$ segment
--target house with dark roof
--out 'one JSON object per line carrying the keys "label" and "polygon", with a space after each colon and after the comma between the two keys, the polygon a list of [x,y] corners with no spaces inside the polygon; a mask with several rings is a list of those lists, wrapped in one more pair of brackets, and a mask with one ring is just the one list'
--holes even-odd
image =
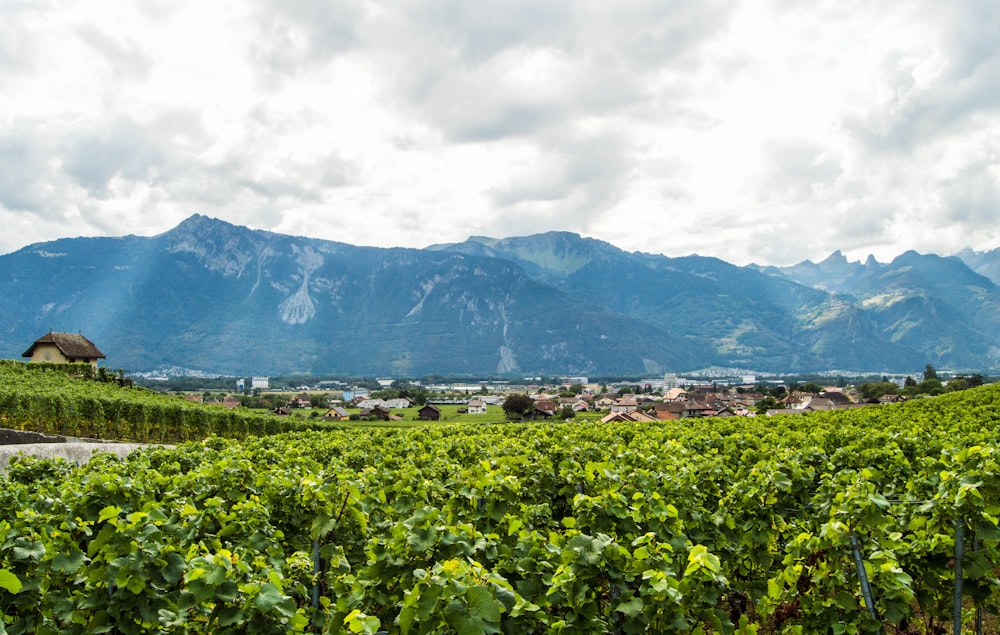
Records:
{"label": "house with dark roof", "polygon": [[536,405],[528,415],[529,418],[533,420],[536,419],[548,419],[554,416],[554,410],[544,409],[540,408]]}
{"label": "house with dark roof", "polygon": [[368,408],[360,410],[360,416],[363,418],[373,418],[382,421],[389,421],[391,416],[391,411],[387,408],[381,405],[376,405],[368,410]]}
{"label": "house with dark roof", "polygon": [[36,340],[21,356],[29,358],[29,362],[57,363],[86,363],[96,368],[99,360],[107,357],[97,348],[95,344],[81,334],[50,332]]}
{"label": "house with dark roof", "polygon": [[554,416],[556,412],[557,406],[555,402],[549,399],[542,399],[535,401],[533,408],[529,415],[530,419],[546,419]]}
{"label": "house with dark roof", "polygon": [[534,404],[534,408],[543,412],[547,412],[550,416],[554,414],[557,408],[557,403],[549,399],[545,398],[536,400]]}
{"label": "house with dark roof", "polygon": [[436,405],[428,404],[419,409],[418,414],[418,418],[421,420],[427,420],[438,421],[441,417],[441,411]]}
{"label": "house with dark roof", "polygon": [[840,407],[850,405],[854,403],[850,397],[841,390],[826,389],[819,396],[830,401],[833,405]]}
{"label": "house with dark roof", "polygon": [[657,419],[664,420],[670,420],[684,418],[706,416],[706,413],[715,413],[711,407],[691,401],[685,401],[683,402],[659,402],[654,405],[654,412]]}

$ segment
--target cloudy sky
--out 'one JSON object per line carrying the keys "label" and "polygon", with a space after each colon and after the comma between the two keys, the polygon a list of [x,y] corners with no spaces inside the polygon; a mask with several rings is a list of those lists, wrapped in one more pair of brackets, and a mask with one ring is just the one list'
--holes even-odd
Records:
{"label": "cloudy sky", "polygon": [[945,254],[967,247],[982,250],[1000,247],[1000,13],[992,0],[862,2],[853,0],[622,0],[599,3],[576,0],[212,0],[2,0],[0,12],[0,254],[57,237],[161,233],[196,212],[250,227],[366,245],[419,247],[479,235],[505,237],[562,229],[605,240],[624,249],[677,256],[698,253],[737,263],[788,264],[841,250],[854,260],[873,254],[884,262],[908,249]]}

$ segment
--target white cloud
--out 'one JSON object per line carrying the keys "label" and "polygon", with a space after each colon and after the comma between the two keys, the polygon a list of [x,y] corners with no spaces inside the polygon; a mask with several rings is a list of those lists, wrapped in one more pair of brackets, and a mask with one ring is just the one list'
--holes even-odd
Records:
{"label": "white cloud", "polygon": [[950,253],[968,245],[981,250],[999,245],[1000,163],[1000,16],[988,2],[800,3],[772,0],[726,2],[629,0],[605,6],[564,0],[470,3],[453,0],[369,2],[302,0],[205,3],[151,0],[122,5],[108,0],[71,4],[23,0],[0,6],[0,216],[4,223],[0,254],[37,241],[75,235],[160,233],[196,211],[259,228],[365,244],[416,247],[478,235],[505,236],[566,229],[609,241],[625,249],[679,255],[695,252],[732,261],[784,264],[842,249],[849,257],[887,259],[907,249]]}

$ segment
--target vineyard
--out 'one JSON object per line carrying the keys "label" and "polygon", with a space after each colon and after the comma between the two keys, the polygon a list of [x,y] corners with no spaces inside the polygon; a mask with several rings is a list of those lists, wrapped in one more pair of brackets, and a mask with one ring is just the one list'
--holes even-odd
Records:
{"label": "vineyard", "polygon": [[211,435],[238,438],[325,427],[322,422],[310,422],[243,410],[237,411],[219,406],[205,406],[176,397],[137,388],[122,388],[115,384],[87,380],[72,376],[66,370],[75,366],[90,367],[82,364],[42,365],[0,359],[0,426],[68,436],[149,443],[172,443],[203,439]]}
{"label": "vineyard", "polygon": [[[1000,426],[1000,386],[987,387],[904,404],[772,418],[687,420],[650,424],[577,423],[299,431],[235,440],[211,437],[172,448],[147,448],[122,461],[104,454],[81,467],[54,460],[20,458],[0,482],[0,632],[15,633],[714,633],[880,633],[910,634],[999,632],[1000,482],[996,441]],[[156,427],[156,417],[146,409],[144,425]],[[122,416],[113,425],[132,425]]]}

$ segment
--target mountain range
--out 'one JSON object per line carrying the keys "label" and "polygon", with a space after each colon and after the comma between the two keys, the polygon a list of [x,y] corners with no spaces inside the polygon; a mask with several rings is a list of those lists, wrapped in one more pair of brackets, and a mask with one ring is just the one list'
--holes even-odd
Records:
{"label": "mountain range", "polygon": [[152,237],[70,238],[32,245],[0,257],[0,356],[16,358],[48,330],[82,332],[104,351],[108,367],[140,371],[171,367],[233,375],[298,373],[418,377],[426,374],[519,376],[527,374],[641,375],[719,366],[774,372],[858,371],[919,373],[928,362],[941,369],[987,372],[1000,367],[1000,250],[944,257],[907,252],[888,263],[848,261],[839,251],[819,263],[806,261],[790,267],[736,266],[712,257],[675,257],[627,252],[601,241],[562,231],[505,239],[472,237],[463,242],[418,249],[360,247],[331,241],[253,230],[196,214],[164,234]]}

